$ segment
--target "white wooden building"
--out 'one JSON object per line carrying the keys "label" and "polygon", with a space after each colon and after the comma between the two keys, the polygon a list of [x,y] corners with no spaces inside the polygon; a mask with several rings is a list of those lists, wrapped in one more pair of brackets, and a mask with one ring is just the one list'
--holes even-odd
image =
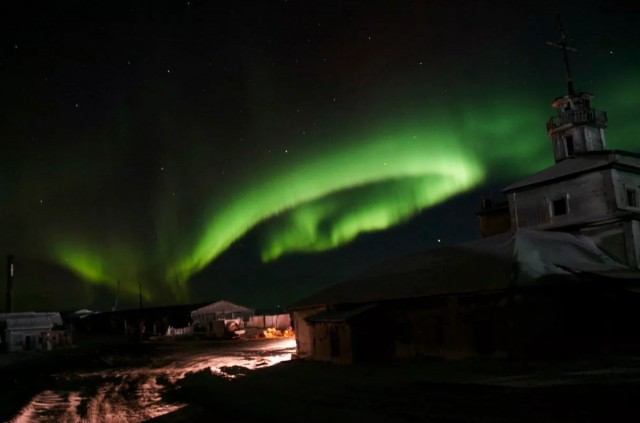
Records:
{"label": "white wooden building", "polygon": [[591,108],[592,95],[585,93],[574,93],[570,90],[568,94],[555,99],[552,104],[558,113],[547,122],[547,132],[552,142],[555,164],[537,173],[511,184],[503,190],[508,200],[512,233],[522,228],[563,231],[589,236],[599,247],[618,260],[635,269],[640,266],[640,154],[623,151],[606,149],[604,131],[607,125],[606,112]]}
{"label": "white wooden building", "polygon": [[254,314],[254,310],[225,300],[220,300],[191,312],[193,332],[197,334],[199,333],[209,337],[222,338],[229,335],[240,334],[236,332],[244,330],[245,324]]}
{"label": "white wooden building", "polygon": [[70,342],[66,335],[62,329],[63,322],[59,313],[55,312],[23,312],[19,313],[4,313],[0,314],[0,332],[2,332],[2,341],[5,351],[11,352],[33,350],[50,350]]}

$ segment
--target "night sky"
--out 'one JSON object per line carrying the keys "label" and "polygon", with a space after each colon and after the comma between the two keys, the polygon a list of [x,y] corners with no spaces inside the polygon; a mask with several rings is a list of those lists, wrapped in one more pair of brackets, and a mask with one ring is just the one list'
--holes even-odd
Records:
{"label": "night sky", "polygon": [[[461,1],[188,1],[161,2],[9,1],[0,4],[3,31],[0,69],[3,105],[0,117],[0,252],[16,254],[15,309],[110,309],[120,284],[120,305],[135,305],[140,282],[146,306],[225,299],[256,307],[276,307],[359,273],[375,263],[412,252],[463,242],[480,237],[475,215],[481,194],[499,199],[500,188],[518,178],[552,164],[552,150],[544,128],[553,98],[567,93],[560,51],[544,43],[558,40],[555,13],[562,12],[568,40],[579,52],[570,54],[576,89],[595,94],[594,106],[609,113],[608,148],[639,150],[640,119],[640,20],[631,2],[593,1]],[[3,295],[6,278],[3,271],[0,285]]]}

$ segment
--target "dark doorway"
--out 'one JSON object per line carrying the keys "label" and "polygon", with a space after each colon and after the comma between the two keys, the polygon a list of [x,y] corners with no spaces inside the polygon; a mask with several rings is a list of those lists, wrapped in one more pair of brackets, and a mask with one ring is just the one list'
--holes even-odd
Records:
{"label": "dark doorway", "polygon": [[340,356],[340,341],[339,330],[336,326],[331,326],[330,329],[330,341],[331,357],[334,358],[339,358]]}
{"label": "dark doorway", "polygon": [[573,138],[571,135],[567,135],[566,137],[565,135],[566,150],[567,156],[573,156],[574,152],[574,143]]}

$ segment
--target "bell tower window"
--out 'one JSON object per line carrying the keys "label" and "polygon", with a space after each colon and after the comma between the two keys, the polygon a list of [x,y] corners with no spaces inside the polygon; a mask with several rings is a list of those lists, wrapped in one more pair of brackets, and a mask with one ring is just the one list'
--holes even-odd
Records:
{"label": "bell tower window", "polygon": [[567,156],[572,156],[574,153],[574,145],[573,136],[571,135],[566,135],[564,138],[565,142],[566,152]]}
{"label": "bell tower window", "polygon": [[552,216],[559,216],[566,215],[568,211],[567,202],[566,196],[562,198],[551,201],[551,208]]}

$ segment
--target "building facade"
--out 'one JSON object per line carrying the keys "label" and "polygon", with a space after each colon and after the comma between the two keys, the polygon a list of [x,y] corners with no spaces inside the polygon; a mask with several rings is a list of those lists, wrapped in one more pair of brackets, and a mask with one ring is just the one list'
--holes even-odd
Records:
{"label": "building facade", "polygon": [[512,233],[525,227],[546,230],[565,231],[588,236],[602,249],[619,261],[635,269],[640,266],[640,154],[623,151],[606,149],[604,132],[607,125],[607,112],[591,108],[592,96],[586,93],[570,93],[556,99],[551,103],[558,113],[547,122],[547,130],[552,146],[555,162],[552,166],[506,187],[503,191],[508,201]]}
{"label": "building facade", "polygon": [[72,341],[70,333],[63,328],[63,322],[59,313],[53,312],[38,313],[34,312],[23,312],[19,313],[6,313],[0,314],[0,341],[6,352],[29,351],[45,351],[70,346]]}

